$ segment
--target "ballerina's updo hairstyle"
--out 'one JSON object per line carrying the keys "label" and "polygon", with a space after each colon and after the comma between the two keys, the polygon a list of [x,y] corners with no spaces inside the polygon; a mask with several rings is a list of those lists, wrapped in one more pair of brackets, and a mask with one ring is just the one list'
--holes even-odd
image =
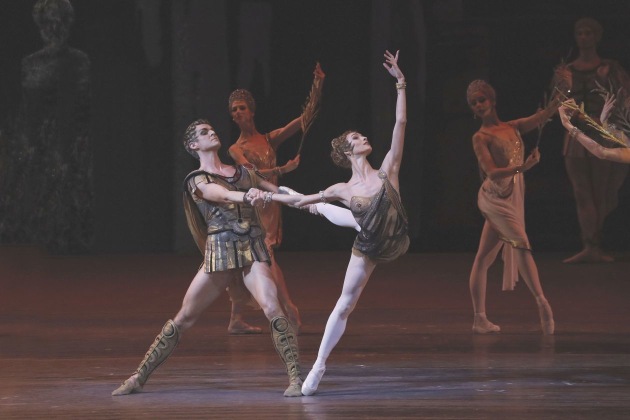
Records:
{"label": "ballerina's updo hairstyle", "polygon": [[586,17],[577,20],[574,25],[574,33],[580,29],[585,27],[591,29],[591,30],[595,36],[595,39],[598,44],[601,39],[603,32],[603,28],[601,24],[596,20],[592,18]]}
{"label": "ballerina's updo hairstyle", "polygon": [[494,103],[496,103],[496,93],[493,87],[485,81],[480,79],[477,79],[470,83],[467,89],[466,96],[468,105],[470,104],[472,97],[476,92],[480,92],[486,96],[490,100]]}
{"label": "ballerina's updo hairstyle", "polygon": [[184,133],[183,140],[183,144],[187,152],[189,153],[199,161],[199,157],[198,153],[190,148],[190,143],[194,142],[197,138],[196,129],[197,126],[203,124],[212,125],[205,119],[197,119],[190,124],[186,129]]}
{"label": "ballerina's updo hairstyle", "polygon": [[228,109],[230,113],[232,110],[232,105],[234,101],[240,100],[245,101],[249,109],[254,114],[256,109],[256,104],[254,99],[251,93],[244,89],[235,89],[230,95],[228,101]]}
{"label": "ballerina's updo hairstyle", "polygon": [[351,164],[350,161],[346,155],[346,152],[351,151],[352,147],[350,143],[347,139],[347,136],[356,131],[352,130],[348,130],[339,136],[335,138],[331,141],[332,150],[331,151],[331,157],[334,163],[338,166],[344,168],[351,168]]}

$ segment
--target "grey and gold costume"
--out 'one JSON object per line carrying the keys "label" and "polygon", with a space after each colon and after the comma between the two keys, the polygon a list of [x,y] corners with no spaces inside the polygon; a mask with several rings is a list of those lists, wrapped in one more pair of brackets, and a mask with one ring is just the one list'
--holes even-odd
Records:
{"label": "grey and gold costume", "polygon": [[252,187],[256,186],[257,175],[252,168],[248,168],[244,166],[236,166],[235,176],[227,177],[199,170],[191,172],[184,180],[184,205],[190,230],[204,256],[203,270],[207,273],[251,266],[256,261],[270,263],[270,257],[264,241],[265,233],[260,224],[256,209],[247,203],[220,203],[210,202],[199,197],[195,192],[200,184],[215,183],[229,190],[246,192]]}
{"label": "grey and gold costume", "polygon": [[371,197],[363,197],[355,196],[351,198],[350,208],[355,219],[362,229],[357,236],[353,245],[353,253],[366,256],[377,262],[386,262],[394,260],[405,253],[409,247],[408,226],[408,220],[398,192],[394,189],[383,170],[377,174],[382,181],[382,186],[378,193]]}

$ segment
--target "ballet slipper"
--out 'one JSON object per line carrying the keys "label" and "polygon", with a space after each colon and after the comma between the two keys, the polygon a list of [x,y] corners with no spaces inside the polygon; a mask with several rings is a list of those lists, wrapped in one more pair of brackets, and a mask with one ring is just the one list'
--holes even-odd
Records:
{"label": "ballet slipper", "polygon": [[600,249],[594,248],[586,248],[578,253],[570,257],[563,260],[563,263],[569,264],[592,263],[609,263],[614,262],[614,258],[611,256],[603,253]]}
{"label": "ballet slipper", "polygon": [[303,396],[302,391],[302,385],[303,387],[302,381],[298,379],[296,382],[293,382],[288,386],[284,392],[284,397],[299,397]]}
{"label": "ballet slipper", "polygon": [[484,334],[500,332],[500,328],[498,325],[494,324],[487,319],[485,313],[478,313],[480,314],[475,314],[474,318],[474,322],[472,328],[473,333],[478,334]]}
{"label": "ballet slipper", "polygon": [[319,365],[315,364],[312,368],[302,386],[301,391],[304,396],[308,396],[313,395],[316,391],[326,369],[325,365]]}
{"label": "ballet slipper", "polygon": [[111,395],[113,396],[128,395],[128,394],[141,392],[143,387],[138,380],[137,375],[133,375],[122,383],[117,389],[113,391]]}
{"label": "ballet slipper", "polygon": [[251,325],[242,320],[235,320],[231,321],[228,327],[228,333],[231,335],[241,335],[258,334],[262,334],[262,328]]}
{"label": "ballet slipper", "polygon": [[547,300],[543,297],[541,298],[537,297],[536,299],[539,311],[539,315],[542,329],[544,335],[553,335],[555,331],[555,323],[553,317],[553,313],[551,308]]}

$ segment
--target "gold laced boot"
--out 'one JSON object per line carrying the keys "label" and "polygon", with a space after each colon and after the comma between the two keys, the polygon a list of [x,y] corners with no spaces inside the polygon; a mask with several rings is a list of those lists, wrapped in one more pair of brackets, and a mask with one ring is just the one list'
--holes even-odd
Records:
{"label": "gold laced boot", "polygon": [[287,318],[283,316],[279,316],[272,319],[270,323],[273,345],[286,366],[287,372],[289,377],[290,383],[284,394],[285,397],[297,397],[302,396],[301,390],[302,382],[299,361],[299,355],[297,337],[292,327]]}
{"label": "gold laced boot", "polygon": [[145,357],[130,378],[124,381],[122,385],[112,392],[113,396],[125,395],[141,391],[144,385],[153,371],[165,361],[173,351],[179,342],[179,331],[176,325],[172,320],[168,320],[145,355]]}

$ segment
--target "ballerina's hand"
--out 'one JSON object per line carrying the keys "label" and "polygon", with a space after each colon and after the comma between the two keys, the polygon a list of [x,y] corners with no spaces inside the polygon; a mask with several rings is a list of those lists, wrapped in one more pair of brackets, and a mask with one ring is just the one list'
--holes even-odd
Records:
{"label": "ballerina's hand", "polygon": [[250,188],[246,194],[246,198],[248,198],[250,202],[251,205],[255,207],[263,204],[264,194],[264,192],[256,188]]}
{"label": "ballerina's hand", "polygon": [[397,63],[399,55],[399,50],[397,50],[395,56],[390,52],[386,50],[384,55],[386,62],[382,64],[390,74],[394,77],[398,79],[405,78]]}
{"label": "ballerina's hand", "polygon": [[316,61],[316,65],[313,73],[316,80],[317,79],[323,80],[325,77],[326,76],[321,67],[320,63]]}
{"label": "ballerina's hand", "polygon": [[554,69],[554,73],[555,83],[559,90],[565,95],[569,93],[572,87],[572,73],[566,64],[561,64]]}
{"label": "ballerina's hand", "polygon": [[300,161],[300,155],[298,155],[293,159],[289,160],[284,166],[283,169],[283,173],[287,173],[292,171],[296,169],[299,165]]}
{"label": "ballerina's hand", "polygon": [[616,102],[616,98],[615,94],[607,93],[605,99],[605,100],[600,117],[600,121],[604,124],[606,123],[612,112],[614,108]]}
{"label": "ballerina's hand", "polygon": [[[566,101],[560,106],[559,110],[559,114],[562,124],[567,130],[572,130],[573,126],[570,121],[576,111],[572,107],[577,106],[574,100],[570,99],[571,100]],[[572,105],[568,106],[567,104]]]}
{"label": "ballerina's hand", "polygon": [[535,148],[530,154],[527,158],[524,164],[526,170],[532,169],[531,168],[540,162],[540,152],[538,148]]}

